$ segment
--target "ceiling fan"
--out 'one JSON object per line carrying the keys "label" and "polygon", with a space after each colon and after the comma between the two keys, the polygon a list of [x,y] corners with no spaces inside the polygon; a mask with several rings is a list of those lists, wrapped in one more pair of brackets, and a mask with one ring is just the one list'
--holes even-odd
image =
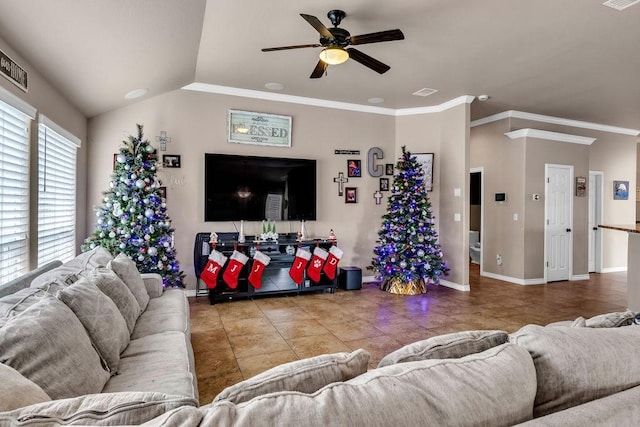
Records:
{"label": "ceiling fan", "polygon": [[334,28],[328,28],[315,16],[304,14],[300,14],[320,35],[319,44],[308,44],[269,48],[262,48],[263,52],[294,49],[324,47],[320,54],[320,59],[309,78],[321,78],[329,65],[336,65],[344,62],[350,58],[375,71],[382,74],[389,70],[389,66],[354,48],[348,46],[399,40],[403,40],[404,36],[401,30],[397,29],[365,34],[352,37],[347,30],[338,27],[346,14],[343,10],[330,10],[327,15]]}

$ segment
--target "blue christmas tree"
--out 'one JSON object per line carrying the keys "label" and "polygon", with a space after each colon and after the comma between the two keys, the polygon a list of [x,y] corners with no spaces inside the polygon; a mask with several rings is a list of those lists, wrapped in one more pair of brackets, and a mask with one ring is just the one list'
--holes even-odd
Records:
{"label": "blue christmas tree", "polygon": [[86,239],[82,248],[83,252],[101,245],[114,255],[122,252],[135,261],[140,272],[161,274],[164,287],[184,287],[183,282],[184,275],[180,270],[173,244],[171,221],[166,211],[166,202],[161,193],[161,182],[156,178],[157,164],[157,154],[155,148],[151,146],[148,140],[143,139],[143,127],[137,124],[138,132],[137,137],[131,136],[123,143],[115,160],[114,168],[108,190],[104,192],[103,203],[96,208],[97,222],[95,230],[90,237]]}
{"label": "blue christmas tree", "polygon": [[416,294],[425,293],[427,282],[439,283],[440,277],[450,271],[443,259],[443,255],[434,226],[434,221],[431,210],[431,205],[424,184],[422,167],[414,156],[402,146],[402,155],[397,163],[391,195],[387,203],[387,212],[383,217],[382,227],[378,233],[379,237],[378,243],[374,250],[373,267],[377,275],[381,280],[381,289],[392,293],[405,294]]}

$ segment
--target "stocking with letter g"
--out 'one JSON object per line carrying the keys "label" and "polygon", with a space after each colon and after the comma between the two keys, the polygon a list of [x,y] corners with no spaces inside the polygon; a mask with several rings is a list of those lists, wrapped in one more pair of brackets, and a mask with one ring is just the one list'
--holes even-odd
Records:
{"label": "stocking with letter g", "polygon": [[230,256],[228,265],[223,274],[223,280],[230,288],[235,289],[238,284],[238,278],[241,270],[248,260],[248,257],[244,254],[236,250]]}
{"label": "stocking with letter g", "polygon": [[304,279],[304,272],[307,265],[311,257],[311,253],[309,251],[299,248],[298,248],[296,252],[294,261],[289,271],[290,276],[296,284],[301,285]]}
{"label": "stocking with letter g", "polygon": [[207,286],[207,288],[212,289],[216,287],[217,282],[217,278],[221,269],[224,265],[227,259],[227,257],[220,252],[214,249],[210,254],[206,265],[202,272],[201,271],[200,277],[204,282]]}

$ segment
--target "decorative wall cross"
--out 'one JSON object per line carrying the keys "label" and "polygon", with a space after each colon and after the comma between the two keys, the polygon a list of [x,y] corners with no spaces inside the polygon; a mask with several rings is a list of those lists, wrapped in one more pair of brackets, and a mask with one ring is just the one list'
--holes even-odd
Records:
{"label": "decorative wall cross", "polygon": [[162,151],[166,151],[166,144],[171,141],[172,138],[167,136],[167,135],[166,131],[160,131],[160,135],[156,137],[156,141],[160,143],[160,150]]}
{"label": "decorative wall cross", "polygon": [[381,204],[381,200],[383,196],[381,192],[377,190],[376,190],[373,195],[374,198],[377,205]]}
{"label": "decorative wall cross", "polygon": [[338,183],[338,196],[343,196],[344,194],[344,184],[348,182],[348,178],[345,178],[343,172],[339,172],[338,177],[334,177],[333,180],[336,183]]}

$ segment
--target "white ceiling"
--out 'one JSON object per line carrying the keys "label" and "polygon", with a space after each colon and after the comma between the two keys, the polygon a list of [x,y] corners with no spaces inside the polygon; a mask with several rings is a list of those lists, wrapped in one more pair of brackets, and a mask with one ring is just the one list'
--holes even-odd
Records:
{"label": "white ceiling", "polygon": [[[472,116],[476,118],[511,109],[640,130],[640,4],[619,12],[601,5],[604,0],[399,0],[285,1],[195,0],[0,0],[0,36],[89,117],[138,101],[124,100],[125,93],[138,88],[150,88],[147,98],[197,82],[262,91],[266,82],[280,82],[286,87],[278,93],[366,105],[369,98],[382,97],[386,101],[375,106],[396,109],[433,106],[464,95],[490,95],[488,102],[472,104]],[[398,28],[404,32],[405,40],[357,46],[361,51],[391,66],[391,70],[381,76],[353,60],[329,68],[327,77],[309,79],[320,49],[302,49],[263,53],[260,48],[319,42],[317,32],[298,15],[304,13],[316,16],[327,26],[331,25],[325,14],[331,9],[342,9],[348,14],[340,26],[354,35]],[[411,94],[425,87],[439,90],[430,97],[418,97]]]}

